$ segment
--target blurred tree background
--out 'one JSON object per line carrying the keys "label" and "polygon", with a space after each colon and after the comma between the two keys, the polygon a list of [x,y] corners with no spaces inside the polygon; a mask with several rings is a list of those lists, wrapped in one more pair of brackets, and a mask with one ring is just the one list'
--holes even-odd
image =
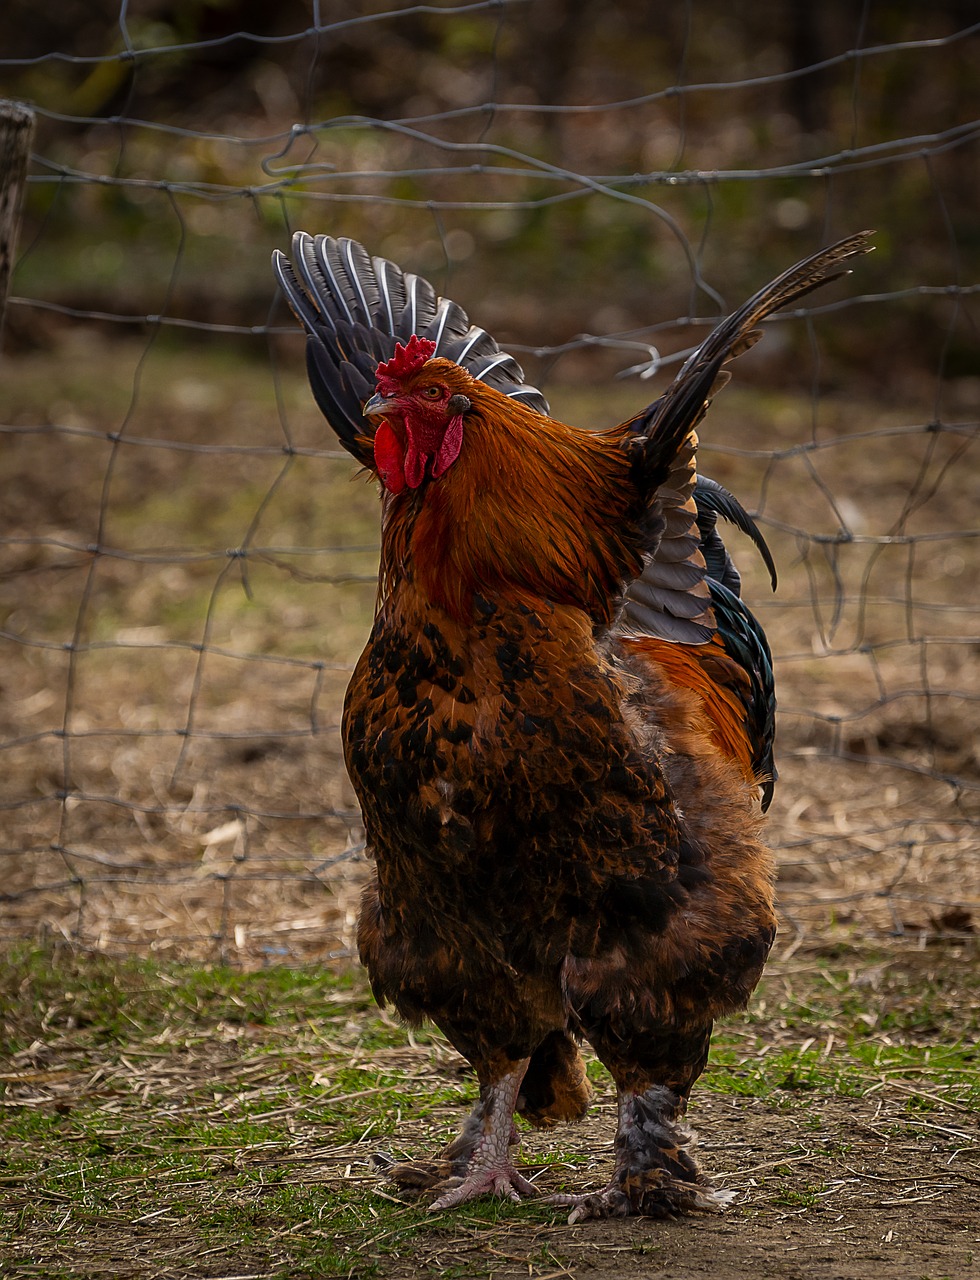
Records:
{"label": "blurred tree background", "polygon": [[[644,0],[531,0],[431,6],[252,0],[64,0],[55,6],[8,0],[0,20],[0,92],[36,104],[39,118],[16,293],[61,306],[127,315],[158,313],[225,325],[262,326],[269,316],[268,249],[296,227],[354,236],[461,297],[504,340],[548,346],[582,333],[650,338],[652,324],[672,316],[712,316],[820,242],[866,227],[877,228],[879,251],[861,269],[860,290],[869,293],[961,285],[976,277],[980,183],[976,29],[965,35],[976,10],[964,0],[803,4],[704,0],[654,7]],[[947,301],[921,292],[870,325],[852,326],[846,314],[830,338],[831,352],[884,396],[900,396],[907,378],[977,374],[976,332],[966,321],[967,297]],[[59,322],[53,312],[12,308],[7,344],[43,344]],[[768,353],[766,378],[777,376],[777,352]]]}

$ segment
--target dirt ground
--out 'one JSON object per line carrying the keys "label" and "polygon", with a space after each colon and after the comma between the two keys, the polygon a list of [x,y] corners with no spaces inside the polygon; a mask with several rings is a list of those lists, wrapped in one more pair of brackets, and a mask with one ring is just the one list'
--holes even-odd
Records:
{"label": "dirt ground", "polygon": [[[417,1211],[373,1168],[373,1152],[430,1155],[458,1125],[467,1111],[463,1101],[441,1103],[423,1122],[405,1113],[390,1137],[342,1142],[314,1098],[274,1110],[280,1139],[227,1146],[213,1126],[237,1088],[252,1093],[275,1069],[268,1058],[249,1057],[249,1039],[267,1032],[223,1025],[218,1036],[181,1044],[181,1031],[130,1048],[95,1072],[58,1046],[19,1055],[3,1105],[67,1113],[101,1098],[102,1124],[77,1133],[64,1165],[66,1172],[87,1152],[88,1188],[80,1204],[54,1190],[41,1159],[36,1175],[10,1172],[0,1156],[0,1207],[14,1215],[15,1229],[0,1242],[0,1276],[109,1280],[357,1280],[360,1276],[400,1280],[421,1276],[612,1280],[621,1276],[731,1280],[969,1280],[980,1256],[980,1223],[975,1206],[980,1178],[980,1116],[951,1097],[940,1073],[917,1080],[885,1069],[849,1097],[831,1096],[789,1073],[764,1096],[735,1096],[699,1086],[689,1114],[705,1173],[736,1196],[726,1213],[665,1222],[636,1219],[567,1225],[565,1210],[531,1202],[503,1209],[486,1200],[434,1215],[419,1228]],[[583,1124],[524,1136],[520,1158],[542,1191],[599,1189],[608,1178],[616,1106],[611,1092],[600,1090]],[[200,1111],[207,1177],[168,1170],[161,1145],[156,1170],[136,1163],[107,1180],[91,1142],[96,1128],[100,1152],[147,1160],[156,1148],[151,1117],[126,1124],[127,1108],[149,1095],[148,1108],[159,1115],[163,1098],[184,1093]],[[459,1076],[460,1063],[446,1046],[382,1050],[375,1061],[434,1091]],[[266,1195],[286,1184],[306,1195],[311,1206],[300,1223],[282,1218]],[[328,1268],[296,1264],[292,1241],[298,1232],[339,1260]],[[279,1035],[286,1056],[315,1046],[310,1025]],[[778,1020],[760,1030],[773,1050],[799,1040],[800,1030],[780,1030]],[[214,1241],[214,1213],[245,1231],[240,1245],[229,1246],[235,1227]],[[821,1061],[833,1067],[834,1037],[829,1035]],[[788,972],[777,964],[769,988]]]}
{"label": "dirt ground", "polygon": [[[723,1215],[690,1217],[668,1222],[634,1219],[567,1225],[564,1210],[530,1204],[501,1215],[485,1204],[440,1214],[401,1245],[391,1243],[395,1228],[378,1229],[334,1271],[288,1268],[288,1237],[295,1231],[261,1209],[260,1187],[250,1201],[250,1239],[237,1249],[208,1248],[186,1203],[142,1215],[138,1204],[120,1204],[51,1234],[32,1233],[27,1253],[17,1238],[9,1240],[0,1274],[12,1276],[63,1276],[123,1280],[260,1280],[275,1277],[357,1280],[361,1274],[403,1280],[420,1275],[540,1280],[614,1280],[618,1276],[737,1280],[970,1280],[980,1257],[980,1223],[975,1205],[980,1177],[980,1137],[976,1116],[944,1108],[911,1120],[900,1092],[884,1090],[882,1095],[817,1104],[728,1097],[700,1091],[690,1117],[701,1133],[700,1156],[718,1186],[736,1191],[736,1201]],[[330,1221],[356,1189],[371,1187],[390,1209],[389,1194],[367,1160],[296,1137],[287,1157],[265,1152],[234,1156],[235,1167],[263,1165],[270,1179],[279,1172],[323,1200],[320,1215],[301,1225],[307,1236],[344,1250],[345,1232]],[[603,1185],[614,1112],[609,1098],[562,1145],[603,1154],[575,1174],[578,1187],[593,1189]],[[399,1150],[431,1149],[433,1135],[406,1120],[397,1134]],[[547,1150],[547,1140],[533,1134],[525,1141],[524,1159],[533,1169],[536,1149]],[[202,1200],[218,1195],[229,1205],[236,1197],[218,1186],[202,1188]],[[556,1185],[555,1169],[546,1167],[537,1182],[545,1192]],[[369,1196],[361,1212],[372,1213]]]}
{"label": "dirt ground", "polygon": [[[393,1280],[414,1275],[413,1264],[439,1264],[464,1276],[485,1269],[502,1280],[564,1275],[605,1280],[620,1276],[685,1278],[708,1276],[718,1280],[871,1280],[876,1277],[969,1280],[980,1261],[980,1221],[976,1206],[980,1174],[980,1133],[976,1117],[951,1114],[908,1129],[900,1097],[821,1103],[815,1113],[805,1107],[786,1112],[764,1099],[726,1098],[702,1092],[690,1115],[701,1136],[699,1152],[717,1185],[738,1191],[734,1205],[724,1215],[691,1217],[665,1223],[642,1220],[550,1225],[523,1229],[510,1219],[505,1239],[459,1241],[449,1226],[434,1231],[416,1257],[383,1272]],[[613,1122],[611,1103],[585,1123],[576,1141],[599,1152],[608,1144]],[[597,1166],[593,1181],[600,1187],[603,1170]],[[527,1159],[533,1162],[533,1144],[528,1142]]]}

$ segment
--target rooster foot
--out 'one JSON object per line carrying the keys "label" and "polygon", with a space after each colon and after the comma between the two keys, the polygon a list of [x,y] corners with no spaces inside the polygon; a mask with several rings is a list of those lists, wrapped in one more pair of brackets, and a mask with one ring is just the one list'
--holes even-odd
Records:
{"label": "rooster foot", "polygon": [[507,1158],[501,1161],[489,1161],[485,1164],[474,1162],[464,1179],[452,1179],[453,1185],[429,1206],[429,1213],[455,1207],[479,1196],[489,1194],[508,1199],[516,1203],[527,1197],[537,1197],[539,1193],[532,1183],[522,1176]]}
{"label": "rooster foot", "polygon": [[384,1153],[377,1153],[372,1157],[374,1166],[402,1191],[418,1193],[435,1192],[438,1197],[430,1207],[432,1211],[450,1208],[483,1194],[491,1194],[518,1201],[523,1197],[539,1195],[534,1186],[514,1168],[508,1159],[477,1164],[461,1173],[458,1160],[452,1161],[444,1152],[436,1158],[397,1162]]}
{"label": "rooster foot", "polygon": [[373,1165],[402,1190],[418,1192],[433,1192],[437,1195],[429,1210],[436,1211],[454,1207],[480,1195],[491,1194],[518,1201],[523,1197],[539,1195],[536,1188],[514,1168],[509,1151],[520,1142],[513,1116],[520,1085],[527,1066],[527,1060],[516,1062],[514,1069],[481,1089],[481,1096],[457,1137],[434,1159],[397,1162],[385,1154],[375,1153]]}
{"label": "rooster foot", "polygon": [[520,1143],[513,1116],[519,1089],[527,1064],[521,1060],[515,1068],[481,1090],[481,1097],[457,1138],[442,1154],[443,1161],[451,1167],[451,1176],[434,1188],[438,1193],[429,1210],[434,1212],[454,1207],[480,1195],[490,1194],[518,1202],[522,1197],[537,1196],[536,1188],[512,1165],[511,1150]]}
{"label": "rooster foot", "polygon": [[734,1197],[734,1192],[672,1178],[665,1170],[647,1170],[642,1180],[630,1179],[631,1184],[626,1190],[621,1182],[615,1181],[601,1192],[580,1194],[558,1194],[547,1197],[545,1203],[571,1208],[568,1224],[603,1218],[634,1216],[668,1219],[692,1212],[720,1214]]}
{"label": "rooster foot", "polygon": [[[385,1153],[377,1152],[372,1157],[373,1166],[402,1190],[419,1192],[430,1191],[442,1192],[450,1188],[455,1189],[466,1177],[475,1153],[482,1147],[486,1150],[487,1138],[482,1134],[485,1106],[481,1100],[477,1105],[458,1136],[435,1157],[397,1161]],[[516,1128],[510,1119],[506,1141],[501,1142],[500,1136],[494,1135],[492,1139],[496,1148],[505,1152],[519,1140]]]}
{"label": "rooster foot", "polygon": [[685,1213],[721,1213],[734,1196],[734,1192],[714,1189],[702,1175],[694,1155],[695,1135],[678,1124],[683,1104],[678,1094],[665,1087],[654,1086],[641,1093],[620,1091],[618,1128],[615,1142],[616,1168],[612,1181],[602,1192],[577,1195],[554,1195],[547,1202],[572,1208],[570,1224],[591,1219],[634,1215],[655,1218],[673,1218]]}

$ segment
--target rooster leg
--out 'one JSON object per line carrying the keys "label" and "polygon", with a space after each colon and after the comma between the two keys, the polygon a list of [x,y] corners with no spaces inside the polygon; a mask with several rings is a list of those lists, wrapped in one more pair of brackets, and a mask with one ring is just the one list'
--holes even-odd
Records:
{"label": "rooster leg", "polygon": [[616,1165],[612,1181],[602,1192],[579,1195],[555,1195],[548,1202],[571,1207],[570,1224],[594,1218],[635,1215],[668,1218],[687,1212],[721,1213],[733,1193],[712,1189],[701,1173],[693,1154],[694,1135],[677,1124],[684,1103],[673,1090],[658,1085],[640,1093],[619,1092],[619,1122],[615,1143]]}
{"label": "rooster leg", "polygon": [[707,1182],[694,1156],[695,1135],[681,1125],[690,1091],[706,1063],[712,1025],[708,1024],[671,1032],[637,1031],[631,1042],[617,1042],[598,1025],[590,1029],[595,1047],[615,1078],[618,1091],[618,1123],[615,1141],[615,1169],[609,1185],[602,1192],[580,1195],[557,1195],[549,1202],[571,1207],[570,1223],[595,1218],[635,1215],[668,1218],[687,1212],[722,1212],[732,1193],[716,1190]]}
{"label": "rooster leg", "polygon": [[499,1195],[516,1202],[525,1196],[538,1195],[533,1185],[514,1168],[509,1149],[519,1141],[513,1118],[521,1085],[529,1059],[517,1062],[513,1070],[482,1090],[482,1096],[459,1136],[445,1154],[454,1156],[454,1168],[460,1168],[460,1174],[441,1185],[447,1189],[429,1206],[430,1212],[450,1208],[483,1194]]}

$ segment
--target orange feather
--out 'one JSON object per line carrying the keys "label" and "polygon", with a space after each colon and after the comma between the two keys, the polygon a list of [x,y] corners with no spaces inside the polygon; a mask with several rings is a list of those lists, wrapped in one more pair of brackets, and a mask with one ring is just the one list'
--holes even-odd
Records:
{"label": "orange feather", "polygon": [[532,606],[543,600],[585,609],[595,623],[608,624],[621,583],[637,575],[642,565],[639,540],[629,514],[635,501],[627,459],[617,436],[578,429],[528,409],[447,361],[433,358],[424,370],[472,402],[465,419],[465,447],[438,484],[386,494],[382,562],[382,596],[407,575],[414,579],[428,601],[462,624],[473,622],[474,598],[500,596]]}
{"label": "orange feather", "polygon": [[747,780],[755,786],[759,781],[752,763],[753,751],[746,705],[751,696],[750,681],[743,668],[725,652],[721,638],[716,635],[705,645],[683,645],[648,637],[624,639],[624,646],[655,666],[674,687],[690,690],[698,697],[705,718],[708,737],[723,756],[736,762]]}

